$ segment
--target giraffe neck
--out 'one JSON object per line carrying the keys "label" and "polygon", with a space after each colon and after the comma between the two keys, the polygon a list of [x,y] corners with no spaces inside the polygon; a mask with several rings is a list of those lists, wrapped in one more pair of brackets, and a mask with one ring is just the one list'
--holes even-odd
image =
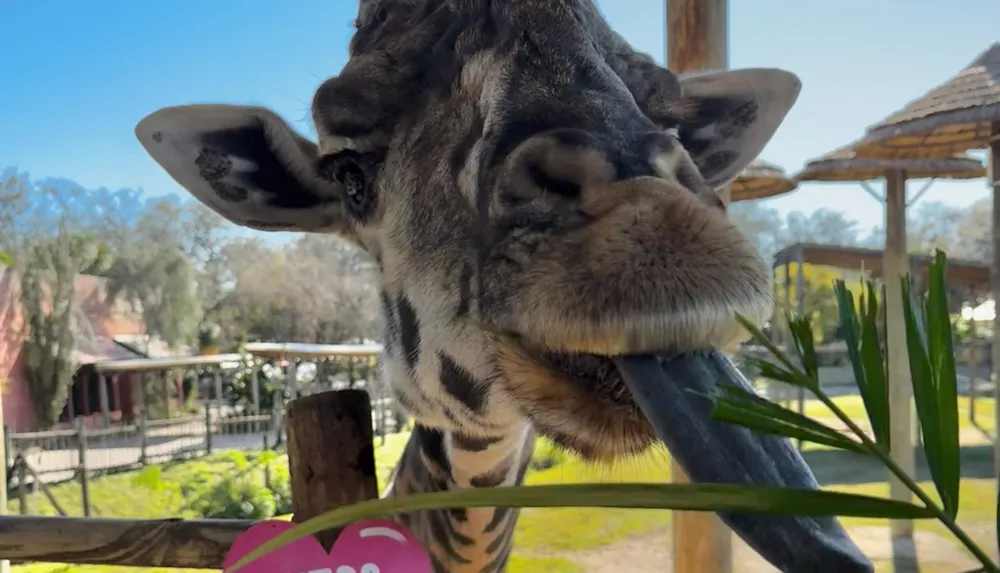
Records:
{"label": "giraffe neck", "polygon": [[[521,485],[530,462],[535,439],[534,431],[526,424],[512,434],[493,438],[466,437],[456,432],[433,429],[417,423],[391,479],[386,495],[391,496],[469,488]],[[399,519],[427,547],[436,573],[499,573],[504,571],[511,552],[513,532],[519,512],[509,508],[469,508],[463,509],[421,511],[400,515]]]}

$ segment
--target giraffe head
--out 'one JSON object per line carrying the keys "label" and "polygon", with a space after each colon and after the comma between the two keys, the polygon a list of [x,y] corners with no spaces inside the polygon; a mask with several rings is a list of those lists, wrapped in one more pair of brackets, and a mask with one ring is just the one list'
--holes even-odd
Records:
{"label": "giraffe head", "polygon": [[[606,23],[591,0],[362,0],[346,67],[318,87],[311,105],[318,143],[303,138],[273,112],[255,106],[199,105],[165,108],[142,120],[136,132],[151,155],[190,193],[234,223],[255,229],[337,234],[367,251],[378,265],[381,291],[398,320],[401,303],[421,343],[483,375],[467,375],[467,383],[488,396],[491,406],[530,420],[541,433],[587,457],[604,460],[640,451],[656,440],[653,429],[633,400],[610,356],[719,348],[739,334],[733,312],[761,319],[771,312],[769,272],[745,237],[731,224],[716,192],[759,155],[797,98],[801,85],[793,74],[773,69],[750,69],[679,77],[635,50]],[[415,360],[403,339],[387,349]]]}

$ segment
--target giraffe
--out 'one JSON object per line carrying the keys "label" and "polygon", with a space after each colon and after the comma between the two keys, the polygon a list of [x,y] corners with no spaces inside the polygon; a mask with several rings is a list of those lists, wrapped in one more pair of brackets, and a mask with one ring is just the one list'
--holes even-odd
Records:
{"label": "giraffe", "polygon": [[[717,193],[763,150],[798,97],[801,85],[796,75],[777,69],[745,69],[679,77],[636,50],[609,26],[592,0],[360,0],[346,65],[317,88],[310,107],[318,141],[305,139],[272,110],[253,106],[213,104],[172,106],[154,112],[139,122],[135,133],[149,154],[188,192],[235,224],[258,230],[334,234],[365,251],[375,263],[384,321],[383,375],[416,423],[385,495],[522,484],[537,434],[591,461],[610,461],[637,454],[657,442],[656,432],[629,393],[611,356],[726,347],[740,336],[733,312],[761,321],[771,313],[771,275],[747,239],[730,223]],[[506,570],[518,511],[504,507],[411,513],[399,517],[429,549],[436,572],[492,573]]]}

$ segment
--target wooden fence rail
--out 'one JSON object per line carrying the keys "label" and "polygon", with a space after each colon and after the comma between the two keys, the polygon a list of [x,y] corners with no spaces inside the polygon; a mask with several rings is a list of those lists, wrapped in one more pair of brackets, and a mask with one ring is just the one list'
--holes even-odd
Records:
{"label": "wooden fence rail", "polygon": [[[246,520],[115,519],[18,516],[0,516],[0,556],[8,560],[142,567],[221,569],[225,556],[235,539],[254,523]],[[363,501],[377,496],[371,401],[364,390],[340,390],[319,393],[297,399],[290,404],[286,423],[294,521],[299,521],[340,505]],[[328,546],[332,533],[324,532],[318,538]]]}

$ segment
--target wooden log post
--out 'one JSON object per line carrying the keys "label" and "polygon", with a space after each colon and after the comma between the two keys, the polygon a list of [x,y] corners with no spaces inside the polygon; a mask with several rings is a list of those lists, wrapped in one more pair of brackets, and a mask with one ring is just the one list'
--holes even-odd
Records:
{"label": "wooden log post", "polygon": [[[370,397],[364,390],[349,390],[323,392],[299,398],[289,405],[286,424],[290,482],[292,489],[293,521],[301,522],[329,509],[358,501],[376,498],[379,494],[375,466]],[[316,535],[323,546],[329,549],[338,535],[339,530],[329,530]]]}
{"label": "wooden log post", "polygon": [[170,419],[173,414],[173,410],[171,402],[171,392],[170,388],[171,384],[171,379],[174,374],[173,370],[165,370],[162,374],[161,391],[164,404],[165,419]]}
{"label": "wooden log post", "polygon": [[211,454],[213,451],[213,441],[212,418],[212,413],[210,405],[206,404],[204,412],[205,416],[204,422],[205,428],[205,440],[206,454]]}
{"label": "wooden log post", "polygon": [[[666,48],[665,60],[668,68],[676,74],[728,69],[728,0],[665,0]],[[715,513],[674,511],[673,516],[673,556],[675,573],[728,573],[732,571],[732,551],[731,534],[728,528]],[[689,483],[689,477],[675,460],[672,466],[672,482],[677,483]],[[718,193],[726,207],[732,200],[727,187]]]}
{"label": "wooden log post", "polygon": [[224,399],[223,392],[223,384],[222,379],[221,366],[217,366],[214,370],[213,375],[214,395],[217,412],[216,413],[217,419],[222,420],[223,416]]}
{"label": "wooden log post", "polygon": [[107,389],[108,381],[105,375],[99,372],[95,372],[94,377],[98,385],[100,406],[101,410],[103,425],[104,428],[109,428],[111,424],[110,406],[108,393]]}
{"label": "wooden log post", "polygon": [[19,456],[17,464],[16,462],[18,485],[18,493],[19,511],[21,515],[29,515],[27,497],[28,493],[27,480],[27,471],[22,457]]}
{"label": "wooden log post", "polygon": [[[136,568],[145,567],[221,569],[227,552],[238,536],[254,524],[249,520],[212,520],[71,518],[0,516],[0,555],[7,559],[21,561],[54,562],[81,565],[115,565]],[[341,505],[367,500],[377,496],[377,487],[370,402],[366,392],[345,390],[319,393],[295,401],[288,411],[290,476],[295,521],[299,522]],[[335,534],[325,531],[322,537],[329,541]]]}
{"label": "wooden log post", "polygon": [[[797,260],[796,287],[796,307],[797,317],[802,318],[805,314],[806,284],[804,271],[805,259],[804,249],[800,246],[797,250],[796,256]],[[805,415],[805,388],[801,386],[796,387],[797,408],[800,415]],[[797,438],[797,449],[801,452],[804,444],[802,438]],[[795,345],[790,335],[788,351],[791,351]]]}
{"label": "wooden log post", "polygon": [[139,463],[144,466],[148,464],[148,446],[149,442],[148,437],[148,415],[145,410],[141,410],[139,414],[138,427],[140,442],[140,448]]}
{"label": "wooden log post", "polygon": [[[987,177],[992,189],[992,246],[991,289],[994,301],[1000,301],[1000,121],[995,121],[992,125],[988,154],[988,164]],[[991,351],[992,361],[991,370],[989,376],[993,385],[996,404],[1000,404],[1000,330],[997,326],[1000,322],[995,316]],[[994,454],[994,469],[995,477],[1000,481],[1000,407],[995,407]]]}
{"label": "wooden log post", "polygon": [[89,473],[87,459],[87,430],[84,416],[77,419],[78,454],[79,458],[78,462],[77,473],[81,489],[81,499],[84,517],[90,517],[91,511],[91,507],[89,495]]}
{"label": "wooden log post", "polygon": [[[253,412],[254,416],[259,416],[261,412],[260,401],[260,365],[256,358],[251,355],[252,366],[250,376]],[[253,433],[261,432],[260,423],[256,419],[253,423]]]}
{"label": "wooden log post", "polygon": [[[915,476],[915,470],[913,398],[902,305],[901,279],[910,269],[906,240],[906,172],[899,170],[886,171],[885,223],[886,233],[885,249],[883,256],[883,278],[886,294],[885,302],[889,399],[891,457],[911,477]],[[889,474],[890,494],[893,500],[908,502],[913,498],[908,488],[894,476]],[[890,525],[893,538],[908,539],[913,536],[913,523],[909,520],[891,520]]]}

